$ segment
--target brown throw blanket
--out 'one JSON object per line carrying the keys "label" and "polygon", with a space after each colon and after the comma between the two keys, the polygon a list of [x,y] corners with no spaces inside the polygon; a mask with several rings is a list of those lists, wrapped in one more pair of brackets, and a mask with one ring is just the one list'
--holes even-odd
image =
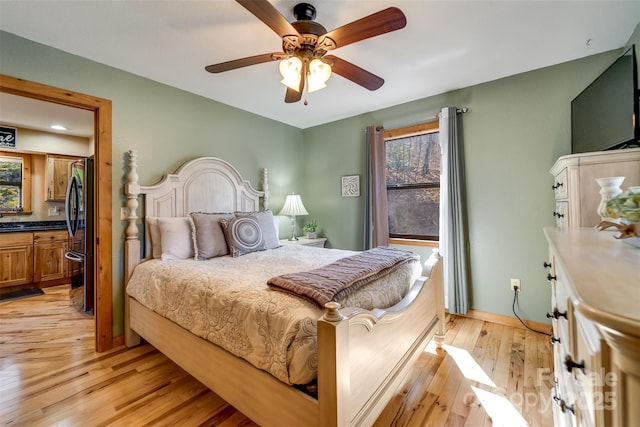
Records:
{"label": "brown throw blanket", "polygon": [[413,260],[418,260],[419,256],[411,252],[387,247],[379,247],[348,257],[343,258],[330,264],[310,271],[287,274],[268,279],[267,284],[271,289],[285,292],[300,297],[317,305],[323,307],[325,303],[343,298],[365,285],[392,272],[400,266]]}

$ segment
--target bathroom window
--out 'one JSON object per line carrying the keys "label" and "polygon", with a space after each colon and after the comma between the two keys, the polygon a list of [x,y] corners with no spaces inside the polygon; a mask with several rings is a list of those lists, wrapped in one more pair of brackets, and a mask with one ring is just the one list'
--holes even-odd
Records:
{"label": "bathroom window", "polygon": [[0,155],[0,211],[3,215],[12,214],[18,215],[31,212],[31,156],[27,154],[18,154],[1,152]]}

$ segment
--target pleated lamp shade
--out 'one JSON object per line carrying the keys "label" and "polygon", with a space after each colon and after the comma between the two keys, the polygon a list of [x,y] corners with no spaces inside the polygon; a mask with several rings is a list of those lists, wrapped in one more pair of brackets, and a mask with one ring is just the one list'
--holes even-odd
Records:
{"label": "pleated lamp shade", "polygon": [[290,194],[292,195],[287,195],[284,206],[278,215],[294,216],[309,215],[303,204],[300,195]]}

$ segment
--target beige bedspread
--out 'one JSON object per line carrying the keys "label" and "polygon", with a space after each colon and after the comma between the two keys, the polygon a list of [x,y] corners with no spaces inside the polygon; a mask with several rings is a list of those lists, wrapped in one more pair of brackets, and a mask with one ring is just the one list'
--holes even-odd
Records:
{"label": "beige bedspread", "polygon": [[[324,311],[296,297],[268,289],[265,281],[274,276],[313,269],[357,253],[352,251],[332,250],[302,246],[284,246],[279,248],[245,255],[237,258],[221,257],[205,261],[187,260],[162,261],[158,259],[146,261],[137,266],[127,286],[127,293],[142,304],[195,334],[220,346],[289,384],[305,384],[316,378],[317,368],[316,345],[316,321]],[[410,286],[421,273],[420,261],[406,263],[392,274],[361,288],[356,292],[339,301],[344,306],[357,306],[368,309],[388,307],[397,303],[407,292]]]}

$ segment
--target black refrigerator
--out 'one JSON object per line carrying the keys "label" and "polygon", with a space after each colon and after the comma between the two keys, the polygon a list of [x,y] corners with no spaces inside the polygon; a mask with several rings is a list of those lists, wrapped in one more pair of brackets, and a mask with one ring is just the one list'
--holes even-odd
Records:
{"label": "black refrigerator", "polygon": [[72,273],[70,294],[72,304],[79,310],[93,316],[94,310],[94,256],[93,252],[95,239],[94,208],[94,160],[90,158],[85,158],[72,163],[65,201],[65,212],[67,227],[69,233],[68,250],[64,256],[70,261],[69,268]]}

